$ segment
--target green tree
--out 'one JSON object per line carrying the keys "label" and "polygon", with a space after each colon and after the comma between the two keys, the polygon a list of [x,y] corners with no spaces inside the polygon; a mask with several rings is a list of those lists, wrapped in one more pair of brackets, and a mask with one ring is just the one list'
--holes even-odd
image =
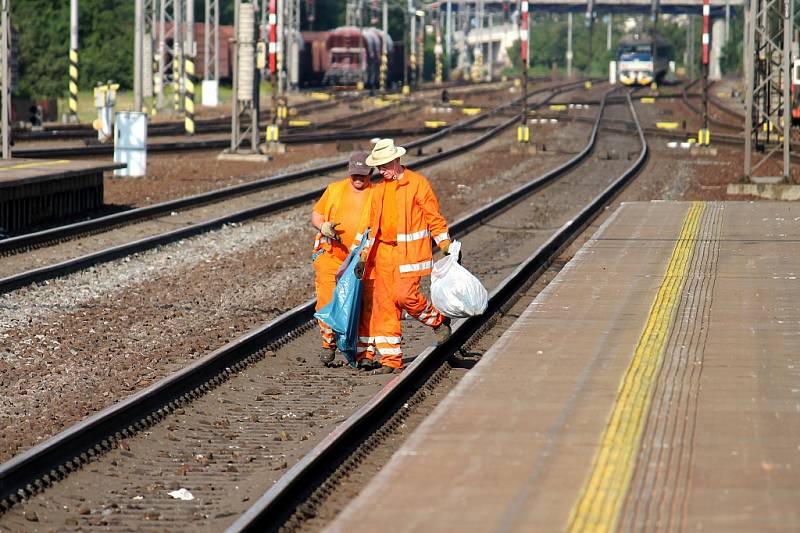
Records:
{"label": "green tree", "polygon": [[[69,2],[64,0],[14,0],[11,4],[12,25],[17,33],[19,46],[17,61],[19,72],[19,83],[15,92],[19,95],[35,97],[54,97],[63,95],[67,90],[69,39]],[[121,2],[117,0],[81,0],[79,4],[79,84],[82,89],[93,87],[97,82],[112,79],[120,83],[124,89],[132,86],[133,33],[134,6],[132,2]]]}

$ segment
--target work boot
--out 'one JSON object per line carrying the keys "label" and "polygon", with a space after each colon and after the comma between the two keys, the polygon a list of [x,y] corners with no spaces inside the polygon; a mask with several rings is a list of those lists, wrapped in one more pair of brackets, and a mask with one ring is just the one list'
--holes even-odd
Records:
{"label": "work boot", "polygon": [[391,374],[395,372],[396,370],[400,370],[386,365],[381,365],[375,369],[370,373],[378,375],[381,374]]}
{"label": "work boot", "polygon": [[357,367],[360,370],[369,371],[375,369],[375,362],[372,360],[365,357],[359,361],[358,360]]}
{"label": "work boot", "polygon": [[334,361],[336,348],[335,347],[327,348],[323,347],[319,354],[320,361],[326,366],[330,365]]}
{"label": "work boot", "polygon": [[436,344],[440,345],[447,341],[451,335],[451,325],[450,327],[451,320],[449,317],[445,317],[442,323],[438,326],[433,329],[436,336]]}

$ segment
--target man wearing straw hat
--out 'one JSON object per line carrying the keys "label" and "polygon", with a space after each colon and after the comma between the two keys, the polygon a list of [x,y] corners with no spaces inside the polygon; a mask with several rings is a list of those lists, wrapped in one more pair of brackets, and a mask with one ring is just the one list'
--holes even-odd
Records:
{"label": "man wearing straw hat", "polygon": [[[420,277],[430,274],[432,269],[432,239],[446,255],[451,242],[446,221],[440,212],[438,201],[428,181],[424,176],[401,165],[400,158],[406,152],[404,148],[396,146],[391,138],[377,141],[365,164],[376,167],[384,179],[373,191],[369,220],[370,236],[367,246],[361,253],[356,270],[357,274],[364,279],[362,312],[359,330],[358,352],[359,368],[376,367],[376,373],[390,373],[403,368],[402,352],[400,346],[402,330],[400,323],[403,309],[413,317],[434,329],[438,343],[444,342],[450,335],[450,320],[442,315],[420,292]],[[380,365],[375,364],[379,355]]]}

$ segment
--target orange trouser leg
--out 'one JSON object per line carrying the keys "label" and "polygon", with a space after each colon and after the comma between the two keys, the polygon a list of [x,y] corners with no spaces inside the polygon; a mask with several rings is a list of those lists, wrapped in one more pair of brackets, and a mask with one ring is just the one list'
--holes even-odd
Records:
{"label": "orange trouser leg", "polygon": [[420,277],[411,277],[403,278],[397,277],[394,284],[395,300],[398,307],[407,311],[409,315],[426,325],[434,328],[440,325],[445,318],[440,311],[421,294],[419,289],[420,285]]}
{"label": "orange trouser leg", "polygon": [[[319,310],[330,302],[332,298],[336,283],[335,275],[342,262],[335,257],[328,253],[323,253],[318,256],[314,262],[314,266],[316,273],[315,281],[316,297],[316,303],[315,310]],[[334,331],[322,321],[318,320],[319,327],[322,337],[322,344],[323,348],[330,348],[335,347]]]}
{"label": "orange trouser leg", "polygon": [[401,344],[401,310],[396,304],[394,285],[397,280],[397,263],[393,246],[377,243],[373,253],[375,278],[364,281],[362,291],[362,311],[359,332],[359,352],[368,357],[377,353],[380,357],[381,364],[395,368],[403,368]]}

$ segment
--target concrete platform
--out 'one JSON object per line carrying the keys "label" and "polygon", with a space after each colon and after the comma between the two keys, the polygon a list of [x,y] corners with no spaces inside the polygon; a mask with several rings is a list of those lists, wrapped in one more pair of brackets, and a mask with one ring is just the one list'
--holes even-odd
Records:
{"label": "concrete platform", "polygon": [[786,203],[624,203],[437,408],[329,529],[339,531],[596,531],[630,530],[785,531],[800,529],[800,205]]}
{"label": "concrete platform", "polygon": [[8,234],[23,233],[35,225],[56,222],[63,218],[72,217],[103,206],[103,172],[124,167],[125,164],[82,161],[26,159],[0,160],[0,232]]}

